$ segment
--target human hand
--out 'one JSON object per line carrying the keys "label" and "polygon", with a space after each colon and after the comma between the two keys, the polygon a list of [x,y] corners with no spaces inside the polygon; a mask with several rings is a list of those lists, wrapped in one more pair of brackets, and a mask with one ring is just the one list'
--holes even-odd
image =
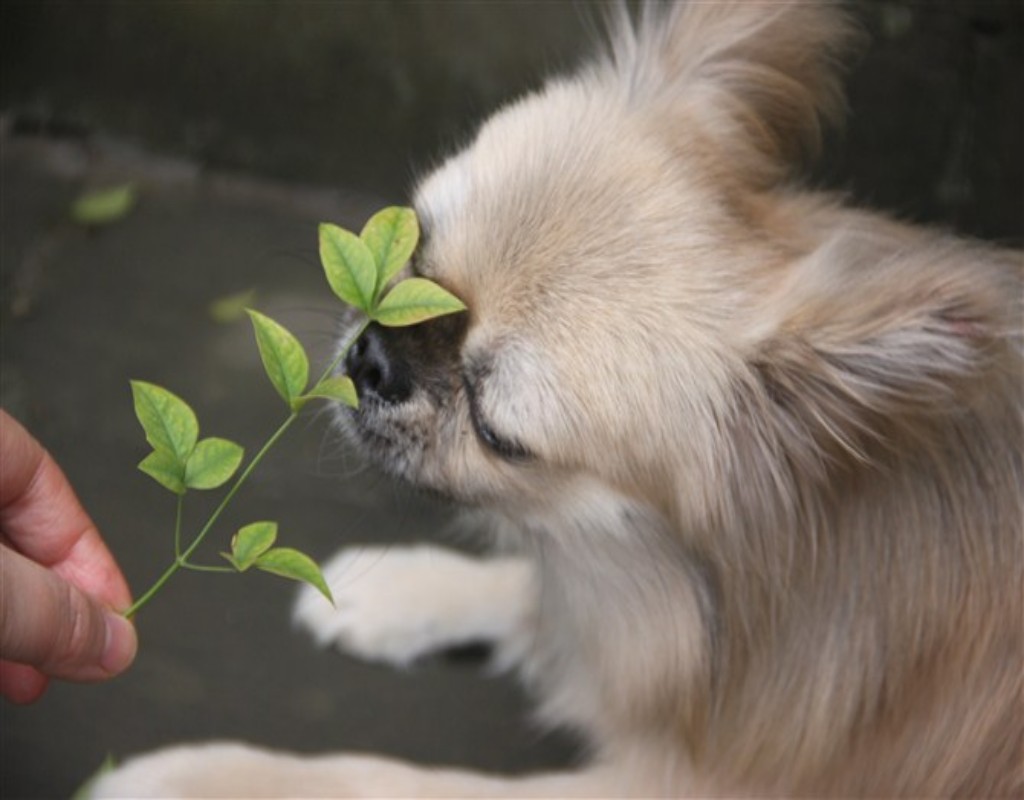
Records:
{"label": "human hand", "polygon": [[0,694],[16,703],[32,702],[43,694],[51,677],[84,682],[104,680],[121,672],[132,663],[138,646],[134,627],[117,612],[131,605],[128,584],[57,463],[21,425],[0,408]]}

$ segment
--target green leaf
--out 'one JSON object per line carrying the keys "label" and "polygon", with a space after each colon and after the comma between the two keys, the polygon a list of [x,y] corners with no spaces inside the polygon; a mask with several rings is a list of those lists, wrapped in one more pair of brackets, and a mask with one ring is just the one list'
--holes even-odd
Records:
{"label": "green leaf", "polygon": [[231,541],[232,553],[226,558],[240,571],[244,571],[250,568],[273,544],[276,539],[278,530],[278,523],[270,521],[262,521],[249,524],[239,529]]}
{"label": "green leaf", "polygon": [[360,237],[366,244],[375,259],[377,270],[377,279],[375,297],[379,295],[390,280],[407,262],[416,248],[420,234],[416,214],[413,209],[404,207],[388,207],[374,214],[363,228]]}
{"label": "green leaf", "polygon": [[327,280],[333,292],[343,301],[365,312],[372,308],[377,280],[377,270],[373,255],[365,243],[354,234],[330,223],[321,223],[319,227],[319,247],[321,259]]}
{"label": "green leaf", "polygon": [[135,411],[145,433],[147,441],[157,450],[172,454],[180,465],[184,465],[196,444],[199,429],[195,413],[186,402],[166,389],[144,381],[131,381]]}
{"label": "green leaf", "polygon": [[465,305],[456,297],[432,281],[422,278],[409,278],[397,284],[381,301],[370,316],[381,324],[392,327],[413,325],[440,316],[465,310]]}
{"label": "green leaf", "polygon": [[247,310],[254,303],[256,296],[256,289],[248,289],[218,299],[210,303],[208,307],[208,314],[213,321],[223,324],[232,323],[244,317]]}
{"label": "green leaf", "polygon": [[184,477],[185,484],[188,488],[199,489],[213,489],[222,485],[232,477],[238,468],[244,455],[243,447],[226,439],[212,437],[201,440],[197,443],[186,463]]}
{"label": "green leaf", "polygon": [[308,382],[309,363],[305,352],[299,341],[280,324],[260,313],[250,309],[246,310],[252,321],[261,358],[270,381],[284,400],[293,408],[296,400],[303,392]]}
{"label": "green leaf", "polygon": [[90,192],[79,197],[73,204],[71,210],[72,219],[78,224],[92,226],[104,225],[118,221],[130,212],[136,203],[137,191],[134,184],[128,183]]}
{"label": "green leaf", "polygon": [[304,402],[315,398],[339,401],[353,408],[358,408],[358,396],[352,380],[347,376],[337,376],[324,379],[298,400]]}
{"label": "green leaf", "polygon": [[138,464],[139,469],[175,494],[181,495],[186,492],[185,477],[185,471],[183,465],[178,461],[176,456],[164,450],[155,450]]}
{"label": "green leaf", "polygon": [[264,571],[287,578],[305,582],[315,587],[333,604],[333,597],[316,563],[306,555],[296,550],[289,548],[275,548],[268,551],[256,559],[255,566]]}

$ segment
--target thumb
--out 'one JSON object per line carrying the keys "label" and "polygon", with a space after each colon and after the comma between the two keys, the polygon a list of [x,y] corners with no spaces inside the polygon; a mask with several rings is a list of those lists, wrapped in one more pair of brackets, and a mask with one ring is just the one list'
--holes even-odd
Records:
{"label": "thumb", "polygon": [[98,681],[112,676],[126,669],[134,659],[137,643],[134,627],[117,613],[103,606],[52,572],[7,547],[0,547],[0,655],[3,659],[33,666],[45,675],[76,681]]}

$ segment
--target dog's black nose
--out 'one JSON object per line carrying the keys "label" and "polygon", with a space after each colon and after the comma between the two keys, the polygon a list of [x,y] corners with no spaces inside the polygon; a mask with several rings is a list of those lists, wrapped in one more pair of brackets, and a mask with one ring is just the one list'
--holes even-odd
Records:
{"label": "dog's black nose", "polygon": [[412,391],[411,373],[407,363],[388,344],[388,330],[372,322],[350,349],[345,360],[346,372],[354,383],[361,401],[371,394],[388,403],[400,403],[408,398]]}

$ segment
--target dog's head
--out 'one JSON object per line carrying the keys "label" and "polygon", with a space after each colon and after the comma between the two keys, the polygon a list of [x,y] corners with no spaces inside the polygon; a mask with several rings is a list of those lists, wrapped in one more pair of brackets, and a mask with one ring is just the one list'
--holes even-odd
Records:
{"label": "dog's head", "polygon": [[833,60],[850,29],[828,4],[693,3],[619,25],[608,55],[570,79],[555,81],[491,117],[471,144],[420,183],[414,197],[424,236],[410,269],[447,287],[465,302],[469,311],[406,329],[370,328],[347,359],[362,401],[348,425],[374,460],[401,478],[467,502],[543,509],[596,485],[668,514],[701,515],[714,505],[725,473],[745,469],[730,438],[747,437],[768,449],[779,434],[810,449],[857,453],[869,414],[883,417],[897,407],[926,406],[971,359],[982,315],[977,285],[958,275],[894,263],[883,280],[878,267],[908,234],[838,225],[830,202],[795,194],[782,187],[795,159],[818,144],[821,120],[841,108]]}

